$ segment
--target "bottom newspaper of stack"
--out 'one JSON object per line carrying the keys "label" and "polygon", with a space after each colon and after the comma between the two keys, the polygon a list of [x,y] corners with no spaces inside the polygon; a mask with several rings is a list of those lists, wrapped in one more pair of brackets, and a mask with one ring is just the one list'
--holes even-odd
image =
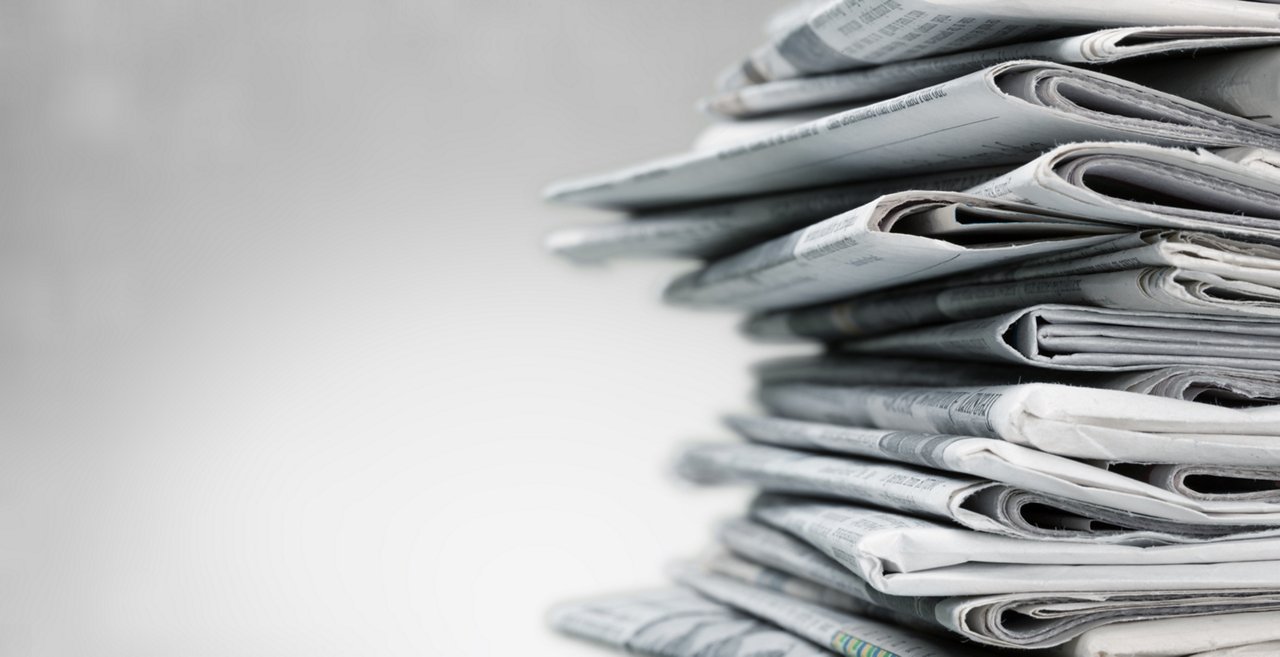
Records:
{"label": "bottom newspaper of stack", "polygon": [[[561,630],[646,654],[678,657],[825,654],[925,657],[991,654],[992,647],[1075,657],[1280,655],[1280,446],[1271,438],[1280,422],[1276,405],[1231,407],[1114,389],[1009,380],[1019,369],[995,367],[966,381],[961,368],[895,359],[842,356],[777,361],[759,369],[762,403],[774,416],[732,416],[727,422],[745,441],[696,443],[683,449],[676,468],[684,478],[702,484],[748,484],[762,490],[746,517],[722,524],[715,553],[672,568],[678,589],[572,603],[554,610],[552,622]],[[875,381],[891,371],[911,380]]]}

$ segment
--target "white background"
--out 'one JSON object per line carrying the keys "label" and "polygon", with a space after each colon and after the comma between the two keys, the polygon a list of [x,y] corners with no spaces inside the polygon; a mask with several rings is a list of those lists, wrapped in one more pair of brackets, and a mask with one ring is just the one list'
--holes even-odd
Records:
{"label": "white background", "polygon": [[544,183],[682,149],[705,121],[691,108],[719,70],[761,41],[760,23],[776,3],[762,0],[605,0],[366,2],[327,0],[232,2],[17,0],[0,7],[0,111],[3,115],[0,277],[0,655],[593,655],[599,652],[548,633],[542,615],[555,600],[661,583],[664,564],[704,547],[712,521],[739,508],[746,493],[689,490],[664,473],[674,447],[685,439],[721,434],[716,416],[748,405],[747,364],[766,352],[743,344],[731,316],[663,309],[656,293],[678,266],[651,263],[582,271],[543,254],[540,237],[557,224],[608,218],[595,212],[542,206],[537,194]]}

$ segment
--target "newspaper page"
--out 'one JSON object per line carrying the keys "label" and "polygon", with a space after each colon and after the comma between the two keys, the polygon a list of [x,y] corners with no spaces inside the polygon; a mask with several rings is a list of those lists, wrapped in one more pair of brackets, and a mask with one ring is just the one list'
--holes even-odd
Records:
{"label": "newspaper page", "polygon": [[1142,547],[1099,543],[1079,543],[1012,538],[954,527],[902,514],[841,503],[768,495],[762,496],[752,508],[752,518],[797,537],[845,567],[879,591],[892,595],[923,597],[1074,591],[1079,592],[1152,592],[1241,589],[1275,593],[1280,587],[1280,561],[1274,560],[1280,539],[1270,538]]}
{"label": "newspaper page", "polygon": [[717,261],[673,281],[664,293],[667,301],[690,305],[727,305],[751,308],[769,308],[809,303],[972,270],[1006,265],[1033,257],[1076,251],[1110,242],[1126,231],[1018,204],[949,192],[905,192],[885,196],[845,213]]}
{"label": "newspaper page", "polygon": [[[935,470],[844,455],[822,455],[761,445],[708,443],[686,447],[677,465],[685,479],[704,484],[746,483],[765,491],[836,499],[952,522],[969,529],[1007,536],[1037,539],[1139,545],[1169,544],[1280,535],[1280,508],[1256,514],[1238,514],[1230,517],[1196,512],[1173,503],[1161,505],[1148,498],[1146,506],[1163,511],[1158,515],[1137,512],[1124,496],[1105,492],[1091,496],[1111,503],[1099,504],[1070,497],[1059,497],[1006,484]],[[1243,524],[1235,518],[1248,518],[1251,524]]]}
{"label": "newspaper page", "polygon": [[1053,654],[1059,657],[1198,657],[1271,657],[1279,653],[1266,651],[1280,644],[1280,611],[1251,613],[1232,613],[1185,619],[1164,619],[1105,626],[1090,631]]}
{"label": "newspaper page", "polygon": [[545,193],[553,201],[628,209],[683,204],[861,180],[872,180],[952,169],[1022,164],[1059,143],[1099,140],[1130,140],[1173,146],[1239,147],[1246,146],[1280,149],[1280,130],[1110,76],[1047,62],[1017,61],[1005,63],[903,96],[854,109],[720,149],[669,157],[616,172],[554,184]]}
{"label": "newspaper page", "polygon": [[1189,366],[1232,369],[1280,371],[1280,321],[1191,314],[1159,313],[1044,304],[990,318],[931,326],[842,342],[841,350],[854,353],[994,361],[1066,370],[1107,371],[1148,370],[1157,367]]}
{"label": "newspaper page", "polygon": [[[917,465],[1002,483],[1052,496],[1184,523],[1280,525],[1280,468],[1131,464],[1096,465],[1054,455],[996,439],[833,425],[772,417],[730,416],[726,421],[734,431],[751,442],[798,450]],[[865,502],[896,508],[869,495]]]}
{"label": "newspaper page", "polygon": [[1008,172],[1009,167],[982,168],[844,185],[717,203],[635,214],[624,221],[568,227],[553,232],[546,240],[548,250],[572,260],[587,263],[616,258],[718,258],[840,214],[872,201],[883,195],[913,189],[956,191],[972,187]]}
{"label": "newspaper page", "polygon": [[[903,616],[886,607],[869,603],[787,570],[779,570],[730,553],[714,555],[701,563],[703,569],[757,587],[839,610],[850,611],[842,606],[852,600],[854,614],[877,618],[884,617],[899,624],[929,632],[945,630],[983,644],[1009,648],[1036,649],[1058,646],[1092,629],[1110,624],[1161,618],[1184,618],[1207,615],[1277,610],[1280,605],[1280,594],[1261,591],[1168,591],[1157,594],[1116,592],[1100,594],[1094,593],[1065,592],[926,598],[881,597],[886,600],[913,601],[923,610],[928,609],[927,617]],[[794,548],[808,560],[835,568],[841,567],[802,543]],[[759,532],[775,531],[756,525]]]}
{"label": "newspaper page", "polygon": [[725,576],[705,573],[693,568],[678,569],[676,575],[678,582],[692,587],[701,594],[767,621],[842,655],[896,655],[900,657],[977,657],[979,653],[955,641],[867,618],[852,615],[790,596],[740,582]]}
{"label": "newspaper page", "polygon": [[828,657],[829,652],[797,636],[711,601],[688,590],[672,589],[611,596],[559,605],[550,614],[550,624],[561,632],[633,653],[661,657],[757,657],[764,654],[780,657]]}
{"label": "newspaper page", "polygon": [[[1070,144],[1053,149],[1014,171],[969,190],[973,193],[1017,201],[1130,226],[1161,227],[1202,231],[1253,241],[1280,242],[1280,215],[1276,203],[1280,198],[1280,177],[1270,169],[1247,165],[1209,152],[1129,143],[1097,142]],[[1280,154],[1253,148],[1248,155],[1251,159],[1280,160]]]}
{"label": "newspaper page", "polygon": [[860,386],[967,387],[1024,383],[1056,383],[1131,392],[1230,407],[1270,405],[1280,402],[1280,373],[1251,370],[1177,366],[1130,372],[1111,373],[1055,370],[972,361],[952,361],[915,357],[896,357],[843,354],[837,352],[824,355],[775,358],[754,367],[755,376],[764,384],[805,383],[839,386]]}
{"label": "newspaper page", "polygon": [[1280,48],[1270,47],[1233,53],[1204,54],[1169,67],[1135,64],[1127,65],[1116,71],[1116,75],[1240,116],[1269,125],[1280,125]]}
{"label": "newspaper page", "polygon": [[1214,406],[1127,392],[1042,383],[1001,386],[934,388],[872,386],[846,387],[799,384],[765,385],[758,396],[767,409],[784,417],[845,425],[996,438],[1073,458],[1136,463],[1280,466],[1280,406],[1238,408]]}
{"label": "newspaper page", "polygon": [[772,35],[769,42],[753,51],[745,61],[718,76],[720,87],[730,89],[771,80],[786,79],[980,48],[986,46],[1107,27],[1175,25],[1203,25],[1233,27],[1276,27],[1280,22],[1273,7],[1260,3],[1225,0],[1133,0],[1120,4],[1094,0],[1031,4],[1009,0],[969,0],[961,3],[942,0],[833,0],[811,8],[804,23],[789,21],[790,29]]}
{"label": "newspaper page", "polygon": [[[1196,55],[1198,59],[1210,51],[1242,49],[1280,44],[1280,29],[1196,26],[1160,26],[1105,29],[1087,34],[1043,41],[1036,41],[899,62],[844,72],[764,82],[721,92],[700,102],[704,110],[724,116],[747,117],[838,104],[866,103],[906,93],[962,76],[992,65],[1014,60],[1029,59],[1068,64],[1098,65],[1140,58],[1144,64],[1154,56]],[[1131,77],[1122,72],[1117,75],[1167,92],[1186,97],[1227,112],[1253,118],[1252,114],[1239,112],[1239,104],[1222,103],[1215,95],[1186,95],[1177,88],[1162,86],[1157,78],[1170,76]],[[1181,70],[1187,63],[1180,62],[1172,67],[1139,65],[1134,68],[1142,72]],[[1237,85],[1241,89],[1254,89],[1253,85]],[[1200,67],[1200,58],[1192,64],[1194,70]]]}

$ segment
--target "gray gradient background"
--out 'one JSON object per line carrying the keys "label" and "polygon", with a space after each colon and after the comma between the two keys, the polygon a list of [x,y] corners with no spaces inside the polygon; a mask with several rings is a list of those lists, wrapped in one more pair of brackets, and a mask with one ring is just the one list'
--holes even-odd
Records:
{"label": "gray gradient background", "polygon": [[661,309],[656,292],[677,266],[650,264],[581,271],[547,257],[538,243],[551,227],[597,215],[541,205],[537,193],[547,181],[681,149],[704,121],[691,108],[718,70],[760,40],[759,24],[775,3],[761,0],[476,2],[103,2],[46,0],[4,3],[0,11],[2,146],[0,274],[0,655],[595,655],[597,651],[549,634],[541,614],[559,598],[661,583],[664,562],[704,546],[710,520],[735,508],[743,493],[683,491],[663,473],[674,444],[718,431],[714,414],[746,404],[745,364],[762,354],[733,335],[734,317]]}

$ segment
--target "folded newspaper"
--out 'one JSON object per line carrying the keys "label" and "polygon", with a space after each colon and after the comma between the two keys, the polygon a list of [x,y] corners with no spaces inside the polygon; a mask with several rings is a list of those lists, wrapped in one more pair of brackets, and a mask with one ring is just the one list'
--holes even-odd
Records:
{"label": "folded newspaper", "polygon": [[762,404],[780,416],[835,424],[995,438],[1032,447],[1053,454],[1084,459],[1137,463],[1280,466],[1280,406],[1231,408],[1125,392],[1046,383],[946,388],[879,386],[842,387],[793,383],[762,386],[759,394]]}
{"label": "folded newspaper", "polygon": [[1280,148],[1280,130],[1104,74],[1046,62],[1016,61],[995,66],[903,96],[835,114],[768,135],[710,151],[696,151],[607,174],[553,185],[545,193],[553,201],[632,209],[699,202],[845,182],[934,173],[947,170],[1025,163],[1055,145],[1076,141],[1124,140],[1176,146]]}
{"label": "folded newspaper", "polygon": [[[832,341],[958,320],[983,318],[1040,304],[1069,304],[1151,312],[1213,314],[1240,317],[1276,317],[1280,298],[1280,248],[1181,231],[1147,231],[1129,234],[1059,254],[1046,254],[1029,263],[994,266],[980,272],[956,272],[947,278],[858,296],[848,300],[764,314],[749,320],[743,330],[761,338],[800,336]],[[864,290],[871,286],[859,280],[847,283],[840,275],[848,270],[835,262],[795,286],[805,299],[821,299],[843,289]],[[672,284],[672,297],[682,294],[679,285],[697,290],[718,283],[738,278],[731,267],[749,259],[750,252],[717,263]],[[750,295],[734,296],[735,305],[766,305]],[[804,265],[786,256],[777,269],[796,270]]]}
{"label": "folded newspaper", "polygon": [[980,362],[943,360],[911,357],[893,357],[841,354],[837,353],[815,357],[788,357],[771,360],[757,366],[756,375],[764,383],[809,383],[839,386],[862,386],[967,387],[1024,383],[1056,383],[1124,391],[1216,405],[1242,407],[1280,403],[1280,374],[1268,371],[1179,366],[1129,372],[1089,372],[1054,370]]}
{"label": "folded newspaper", "polygon": [[766,538],[767,551],[780,547],[781,552],[771,552],[764,559],[784,562],[784,568],[799,570],[805,574],[775,569],[731,553],[716,555],[703,560],[699,572],[688,566],[677,571],[677,580],[704,595],[738,608],[748,608],[748,601],[762,590],[849,614],[887,621],[933,634],[949,632],[978,643],[1008,648],[1037,649],[1059,646],[1101,627],[1144,620],[1275,611],[1280,605],[1280,594],[1258,591],[1169,591],[1158,594],[1117,592],[1104,594],[1075,592],[936,597],[889,596],[871,590],[836,563],[806,545],[778,546]]}
{"label": "folded newspaper", "polygon": [[[663,657],[812,657],[850,654],[860,657],[973,657],[985,651],[872,621],[854,612],[760,586],[739,584],[729,576],[683,568],[676,575],[688,585],[701,585],[701,594],[687,587],[615,595],[559,605],[550,615],[552,625],[564,632],[630,653]],[[1061,657],[1273,657],[1280,641],[1267,639],[1279,636],[1280,612],[1255,612],[1168,618],[1101,626],[1084,632],[1079,638],[1046,654]],[[876,640],[899,649],[897,654],[877,645]]]}
{"label": "folded newspaper", "polygon": [[[1254,514],[1213,514],[1196,512],[1184,505],[1151,497],[1130,501],[1125,494],[1107,490],[1088,497],[1101,498],[1107,505],[1079,499],[1086,495],[1060,496],[982,479],[897,463],[886,463],[864,458],[815,454],[758,445],[702,444],[685,449],[678,467],[686,478],[703,483],[747,483],[766,491],[837,499],[954,523],[972,530],[1021,538],[1135,545],[1150,545],[1280,536],[1280,507]],[[1132,509],[1143,506],[1154,509],[1156,514],[1138,512]],[[1257,526],[1241,525],[1244,517]]]}
{"label": "folded newspaper", "polygon": [[[1253,89],[1253,84],[1214,84],[1212,76],[1242,69],[1244,62],[1224,58],[1222,64],[1208,56],[1205,51],[1245,49],[1280,44],[1280,28],[1219,27],[1186,25],[1174,26],[1113,28],[1064,38],[1028,42],[893,63],[838,73],[762,82],[721,92],[700,102],[707,111],[727,116],[740,117],[785,112],[838,104],[850,105],[874,101],[918,90],[1006,61],[1030,59],[1080,65],[1099,65],[1137,59],[1133,76],[1118,72],[1120,76],[1236,114],[1259,120],[1254,107],[1260,105],[1267,87],[1258,84],[1249,105],[1228,101],[1236,95],[1221,93],[1224,88]],[[1152,56],[1194,56],[1195,60],[1157,61],[1164,65],[1152,66]],[[1184,83],[1175,88],[1187,70],[1204,72],[1189,79],[1198,81],[1193,90]],[[1261,66],[1250,73],[1273,72],[1272,68]]]}
{"label": "folded newspaper", "polygon": [[1280,561],[1276,561],[1280,538],[1261,538],[1182,544],[1143,546],[1017,538],[975,531],[898,512],[838,502],[765,494],[756,501],[750,514],[754,520],[801,539],[883,593],[908,596],[942,596],[1075,591],[1079,592],[1201,590],[1226,589],[1280,591]]}
{"label": "folded newspaper", "polygon": [[904,192],[884,196],[840,215],[712,263],[673,282],[666,290],[666,298],[674,303],[769,308],[819,301],[964,272],[1007,265],[1035,257],[1078,252],[1092,246],[1112,252],[1110,245],[1127,233],[1123,228],[1100,224],[1018,203],[951,192]]}
{"label": "folded newspaper", "polygon": [[1224,149],[1218,156],[1208,152],[1131,143],[1097,142],[1070,144],[1050,150],[1024,166],[969,191],[976,194],[999,197],[1130,226],[1192,229],[1246,240],[1280,242],[1280,177],[1275,166],[1280,163],[1280,153],[1264,149]]}
{"label": "folded newspaper", "polygon": [[580,262],[590,262],[623,257],[710,258],[723,256],[805,227],[875,200],[882,195],[913,189],[957,191],[973,187],[1006,173],[1010,167],[989,167],[911,177],[851,184],[634,214],[624,221],[568,227],[556,230],[546,240],[547,248],[561,256]]}
{"label": "folded newspaper", "polygon": [[[869,458],[881,461],[909,464],[968,475],[1058,497],[1129,512],[1173,519],[1180,522],[1279,525],[1275,514],[1280,512],[1280,467],[1124,463],[1114,462],[1086,463],[992,438],[843,426],[770,417],[730,416],[726,421],[735,432],[752,442],[812,452]],[[884,489],[867,499],[885,496]],[[731,447],[718,445],[724,451]]]}
{"label": "folded newspaper", "polygon": [[1115,310],[1063,305],[1037,305],[990,318],[950,323],[842,342],[841,348],[844,352],[1004,362],[1063,370],[1126,371],[1182,366],[1242,370],[1280,371],[1280,321],[1221,316]]}
{"label": "folded newspaper", "polygon": [[775,32],[769,42],[752,52],[747,60],[720,75],[720,88],[731,89],[769,80],[792,78],[924,57],[935,54],[968,50],[996,44],[1030,40],[1069,31],[1082,32],[1101,27],[1177,25],[1202,25],[1236,27],[1278,27],[1280,19],[1272,6],[1262,3],[1227,0],[1130,0],[1122,4],[1100,0],[1074,0],[1070,2],[1028,3],[1009,0],[830,0],[820,3],[805,3],[788,22],[788,27]]}

